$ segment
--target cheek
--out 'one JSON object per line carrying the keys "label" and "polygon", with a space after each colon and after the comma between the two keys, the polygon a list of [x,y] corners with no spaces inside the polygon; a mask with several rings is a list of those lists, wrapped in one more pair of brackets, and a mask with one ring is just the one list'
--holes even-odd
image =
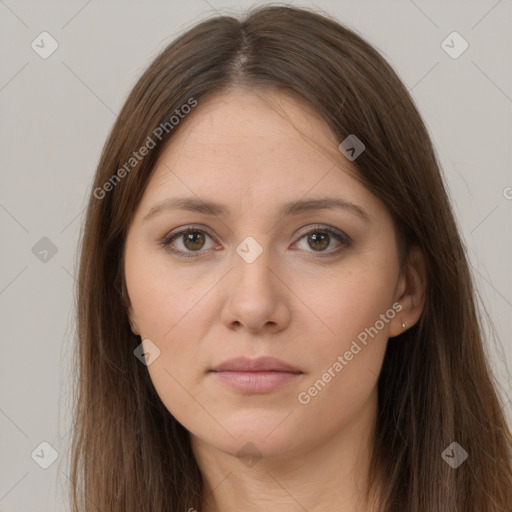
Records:
{"label": "cheek", "polygon": [[163,249],[155,250],[144,250],[137,246],[127,249],[125,268],[125,276],[132,309],[143,336],[157,340],[162,340],[172,336],[174,330],[181,324],[187,322],[187,316],[206,293],[211,286],[209,278],[205,279],[192,275],[184,269],[170,262]]}
{"label": "cheek", "polygon": [[322,292],[311,296],[311,307],[322,321],[316,324],[322,327],[321,334],[314,337],[314,359],[312,363],[313,369],[309,378],[301,388],[297,401],[307,410],[306,421],[315,422],[315,416],[327,410],[326,426],[331,421],[333,426],[347,421],[367,400],[376,386],[387,344],[390,323],[397,314],[393,304],[394,289],[398,268],[394,260],[381,260],[381,263],[373,262],[369,265],[353,265],[349,272],[337,274],[336,279],[331,279],[329,283],[322,286]]}
{"label": "cheek", "polygon": [[[369,264],[359,263],[347,266],[347,270],[342,269],[327,279],[317,282],[313,293],[306,294],[305,288],[302,296],[307,298],[306,303],[316,316],[317,333],[321,327],[322,334],[315,342],[315,346],[321,345],[323,351],[341,350],[350,345],[350,341],[373,326],[378,322],[379,338],[387,338],[389,327],[389,321],[396,315],[396,311],[392,308],[398,269],[394,260],[387,263],[380,264],[373,262]],[[384,323],[379,319],[384,315]]]}
{"label": "cheek", "polygon": [[[180,382],[189,390],[200,377],[200,363],[204,350],[200,342],[207,337],[206,329],[213,319],[211,299],[213,288],[218,278],[210,272],[193,272],[170,262],[167,256],[159,251],[152,251],[138,247],[134,243],[133,247],[127,246],[125,265],[125,276],[132,309],[139,328],[142,340],[149,339],[157,346],[160,352],[157,358],[147,367],[157,391],[163,399],[167,396],[172,396],[178,407],[180,402],[190,407],[190,397],[180,386]],[[166,403],[169,409],[170,403]]]}
{"label": "cheek", "polygon": [[203,418],[204,412],[196,401],[192,399],[190,393],[200,381],[200,369],[198,363],[201,356],[200,340],[203,336],[198,330],[199,320],[204,314],[205,296],[213,284],[210,278],[195,278],[172,267],[163,258],[135,249],[126,255],[125,275],[128,291],[132,307],[140,332],[142,340],[149,339],[158,347],[159,354],[147,367],[152,382],[158,395],[171,414],[179,421],[187,426],[194,425],[194,418]]}

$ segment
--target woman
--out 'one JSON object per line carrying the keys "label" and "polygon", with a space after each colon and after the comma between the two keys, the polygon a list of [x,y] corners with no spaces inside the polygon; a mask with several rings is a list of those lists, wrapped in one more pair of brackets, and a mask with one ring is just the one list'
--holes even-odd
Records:
{"label": "woman", "polygon": [[323,16],[304,9],[271,6],[252,10],[244,21],[222,16],[200,23],[169,45],[148,68],[129,96],[106,143],[96,174],[83,235],[78,300],[78,380],[72,460],[73,510],[148,511],[327,510],[397,512],[506,512],[512,509],[511,437],[486,358],[468,265],[428,133],[405,87],[383,58],[354,32]]}

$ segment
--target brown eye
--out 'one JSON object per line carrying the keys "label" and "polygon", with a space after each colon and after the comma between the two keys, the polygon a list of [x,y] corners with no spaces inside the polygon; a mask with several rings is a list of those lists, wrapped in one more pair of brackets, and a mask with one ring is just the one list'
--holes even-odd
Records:
{"label": "brown eye", "polygon": [[328,247],[330,240],[330,235],[323,233],[316,232],[307,235],[308,243],[310,246],[316,250],[323,250]]}
{"label": "brown eye", "polygon": [[186,233],[182,235],[183,237],[183,243],[186,248],[192,251],[200,250],[204,244],[205,238],[204,233],[197,231],[192,231]]}
{"label": "brown eye", "polygon": [[207,238],[211,238],[206,232],[200,229],[190,227],[186,229],[169,235],[164,238],[161,243],[163,246],[173,253],[181,257],[187,258],[194,257],[198,257],[200,253],[205,246]]}
{"label": "brown eye", "polygon": [[[306,252],[315,253],[321,257],[328,257],[335,256],[345,249],[351,247],[352,243],[352,239],[347,235],[342,232],[328,226],[319,226],[303,234],[296,243],[306,240],[306,247],[298,247]],[[179,257],[188,258],[194,258],[198,257],[209,248],[211,249],[214,244],[211,236],[202,229],[191,226],[181,230],[181,231],[169,234],[160,242],[162,246]],[[331,250],[326,250],[334,242],[338,242],[337,247]],[[210,248],[206,245],[208,237],[212,242]]]}
{"label": "brown eye", "polygon": [[[320,226],[310,230],[301,236],[297,244],[304,239],[306,240],[305,246],[299,248],[311,253],[311,252],[318,253],[318,256],[323,256],[327,257],[334,256],[340,253],[343,249],[351,247],[352,241],[350,237],[342,232],[328,226],[324,227]],[[337,248],[336,246],[331,250],[326,250],[333,242],[337,242]]]}

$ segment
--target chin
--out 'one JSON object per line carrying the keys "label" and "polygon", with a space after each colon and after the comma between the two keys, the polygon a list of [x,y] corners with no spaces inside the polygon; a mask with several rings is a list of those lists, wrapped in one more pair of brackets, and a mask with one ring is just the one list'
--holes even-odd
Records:
{"label": "chin", "polygon": [[264,414],[260,411],[252,413],[245,411],[242,418],[223,419],[218,422],[225,428],[219,427],[205,431],[204,426],[198,428],[193,434],[203,442],[208,444],[219,450],[241,458],[257,459],[262,457],[271,458],[278,457],[292,450],[298,446],[299,442],[297,435],[299,428],[295,429],[291,417],[287,418],[288,412],[276,411]]}

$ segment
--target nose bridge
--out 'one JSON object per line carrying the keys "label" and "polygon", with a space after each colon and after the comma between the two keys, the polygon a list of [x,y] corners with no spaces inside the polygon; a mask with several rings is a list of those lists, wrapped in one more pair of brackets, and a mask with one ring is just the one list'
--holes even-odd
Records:
{"label": "nose bridge", "polygon": [[272,260],[273,252],[270,246],[270,237],[260,233],[260,235],[247,236],[240,242],[236,248],[235,267],[236,280],[244,285],[248,284],[252,287],[267,289],[270,292],[272,287],[270,282],[273,276],[272,267]]}
{"label": "nose bridge", "polygon": [[224,312],[224,320],[228,325],[241,324],[253,332],[270,323],[274,328],[287,322],[288,314],[286,305],[282,304],[274,271],[273,252],[270,246],[271,238],[262,234],[245,237],[236,247],[233,262],[233,271],[229,284],[227,307]]}

